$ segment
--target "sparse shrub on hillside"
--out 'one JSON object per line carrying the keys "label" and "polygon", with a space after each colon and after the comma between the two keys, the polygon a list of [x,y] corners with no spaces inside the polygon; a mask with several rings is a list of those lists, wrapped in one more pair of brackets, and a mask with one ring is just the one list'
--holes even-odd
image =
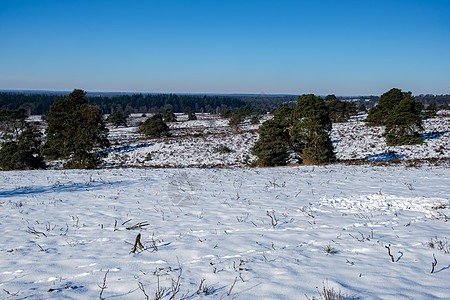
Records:
{"label": "sparse shrub on hillside", "polygon": [[139,132],[151,138],[157,138],[163,136],[169,136],[169,129],[167,125],[163,120],[163,119],[162,115],[158,114],[155,115],[147,119],[146,121],[139,125]]}
{"label": "sparse shrub on hillside", "polygon": [[189,107],[186,107],[185,111],[184,109],[184,115],[185,113],[188,117],[188,120],[197,120],[197,116],[196,116],[194,111]]}
{"label": "sparse shrub on hillside", "polygon": [[362,298],[352,296],[345,294],[340,291],[335,291],[334,288],[331,288],[324,285],[321,291],[319,291],[319,298],[314,297],[310,298],[307,296],[305,297],[309,300],[357,300]]}
{"label": "sparse shrub on hillside", "polygon": [[225,154],[233,152],[233,150],[227,146],[225,145],[221,145],[219,146],[218,146],[214,148],[213,147],[213,151],[214,153]]}

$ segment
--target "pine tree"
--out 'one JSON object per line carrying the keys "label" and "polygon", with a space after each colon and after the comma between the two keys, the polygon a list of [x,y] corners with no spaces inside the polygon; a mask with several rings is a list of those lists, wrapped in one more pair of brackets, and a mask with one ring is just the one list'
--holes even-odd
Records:
{"label": "pine tree", "polygon": [[47,115],[48,125],[46,132],[47,136],[47,141],[43,148],[43,152],[47,157],[52,159],[61,158],[70,158],[65,167],[74,168],[91,168],[100,162],[98,155],[92,152],[95,147],[104,148],[109,146],[109,142],[107,138],[108,130],[105,126],[102,114],[98,108],[88,105],[85,96],[86,92],[76,89],[65,98],[55,101],[51,106]]}
{"label": "pine tree", "polygon": [[127,118],[129,117],[129,113],[128,112],[116,111],[109,115],[106,121],[110,123],[114,126],[116,127],[121,126],[127,126]]}
{"label": "pine tree", "polygon": [[265,121],[259,128],[259,138],[250,152],[258,158],[255,165],[264,166],[279,166],[287,164],[292,146],[292,140],[290,136],[289,130],[292,126],[292,118],[291,120],[292,110],[288,106],[281,104],[274,112],[274,116],[272,120]]}
{"label": "pine tree", "polygon": [[164,113],[163,120],[164,118],[164,122],[177,122],[177,119],[175,115],[172,110],[173,109],[166,109]]}
{"label": "pine tree", "polygon": [[0,168],[3,170],[28,169],[41,169],[46,167],[43,158],[40,154],[41,138],[41,133],[33,128],[28,127],[19,134],[17,140],[13,140],[3,143],[0,152]]}
{"label": "pine tree", "polygon": [[252,154],[258,157],[256,165],[267,166],[285,165],[288,161],[291,152],[295,153],[303,163],[314,164],[328,163],[336,160],[333,147],[329,135],[332,125],[329,115],[329,111],[323,99],[310,94],[300,96],[294,109],[289,108],[287,105],[281,105],[275,110],[273,119],[263,123],[259,129],[260,137],[252,149]]}
{"label": "pine tree", "polygon": [[387,145],[391,146],[408,144],[408,145],[421,143],[422,140],[418,132],[423,129],[422,126],[421,112],[424,106],[419,102],[415,101],[410,92],[403,92],[399,89],[394,88],[389,91],[381,95],[377,106],[370,109],[366,121],[368,125],[375,126],[380,126],[385,125],[385,131],[383,135],[385,136]]}
{"label": "pine tree", "polygon": [[323,99],[320,97],[310,94],[300,96],[297,101],[297,106],[295,107],[294,114],[295,123],[292,132],[293,142],[300,151],[303,163],[314,164],[328,163],[336,160],[332,143],[329,137],[332,127],[332,123],[329,116],[329,110]]}
{"label": "pine tree", "polygon": [[412,97],[405,97],[388,115],[386,119],[386,126],[384,135],[386,138],[386,142],[388,146],[403,145],[409,145],[421,143],[422,139],[418,132],[423,129],[421,115],[420,117],[422,105],[414,100]]}
{"label": "pine tree", "polygon": [[139,132],[151,138],[157,138],[163,136],[169,136],[169,128],[165,122],[164,123],[162,115],[158,114],[155,115],[149,118],[139,126]]}

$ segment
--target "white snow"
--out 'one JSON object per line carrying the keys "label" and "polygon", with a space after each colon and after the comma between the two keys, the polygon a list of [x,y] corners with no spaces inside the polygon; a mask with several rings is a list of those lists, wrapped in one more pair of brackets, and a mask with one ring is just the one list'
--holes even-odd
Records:
{"label": "white snow", "polygon": [[[145,118],[133,114],[130,127],[109,128],[112,148],[106,159],[106,169],[92,170],[0,171],[0,227],[2,231],[0,246],[0,294],[6,299],[96,299],[102,294],[103,299],[137,299],[156,298],[158,287],[163,298],[168,299],[173,295],[171,287],[180,279],[179,291],[175,298],[252,299],[304,299],[318,296],[324,285],[360,299],[449,299],[450,263],[450,171],[448,167],[450,132],[415,146],[386,147],[381,127],[368,127],[359,119],[333,126],[332,137],[338,159],[360,159],[368,155],[391,151],[404,155],[401,160],[406,162],[418,159],[444,159],[442,165],[423,164],[419,167],[359,165],[341,165],[268,168],[245,168],[245,162],[254,159],[249,150],[258,138],[258,125],[244,124],[237,130],[229,127],[227,121],[205,114],[198,114],[198,121],[186,121],[186,116],[178,115],[179,122],[169,124],[172,136],[168,138],[147,139],[136,133],[137,123]],[[424,122],[424,133],[450,131],[450,113],[446,111]],[[138,232],[144,248],[131,253]],[[216,152],[221,144],[233,150],[228,153]],[[207,168],[144,168],[140,167],[190,167]]]}
{"label": "white snow", "polygon": [[[155,297],[159,280],[166,299],[170,299],[172,280],[177,280],[181,270],[179,300],[184,294],[189,299],[197,298],[264,299],[304,299],[318,296],[318,290],[325,285],[349,295],[366,299],[448,299],[450,274],[449,222],[450,210],[450,168],[425,166],[418,168],[331,165],[275,168],[199,169],[145,169],[61,170],[0,172],[0,226],[2,233],[0,248],[0,291],[5,299],[94,299],[99,297],[106,273],[106,288],[101,296],[106,299],[146,299],[139,282],[151,299]],[[138,232],[145,249],[130,254]],[[125,229],[140,222],[147,222],[141,228]],[[206,293],[197,291],[202,280]],[[432,274],[433,254],[438,262]],[[389,257],[388,246],[395,262]]]}

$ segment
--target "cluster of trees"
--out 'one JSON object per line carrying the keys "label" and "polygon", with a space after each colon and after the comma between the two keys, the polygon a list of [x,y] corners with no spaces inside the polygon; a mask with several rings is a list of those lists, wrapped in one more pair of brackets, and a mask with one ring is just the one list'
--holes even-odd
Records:
{"label": "cluster of trees", "polygon": [[[222,108],[236,108],[246,104],[242,97],[189,95],[163,94],[154,95],[152,94],[135,94],[133,95],[121,95],[108,97],[104,96],[85,96],[89,104],[98,107],[103,113],[108,114],[118,111],[125,111],[131,113],[163,113],[166,109],[170,108],[176,113],[182,113],[187,107],[196,112],[219,113]],[[45,114],[53,103],[64,98],[68,95],[44,94],[30,94],[6,92],[0,92],[0,109],[15,110],[13,109],[24,108],[28,114],[41,115]]]}
{"label": "cluster of trees", "polygon": [[412,97],[411,92],[404,92],[396,88],[394,88],[382,95],[379,100],[378,105],[370,109],[366,121],[369,126],[385,126],[384,136],[385,136],[387,145],[391,146],[400,145],[409,145],[421,143],[422,139],[418,132],[423,129],[422,124],[422,116],[423,104],[417,101]]}
{"label": "cluster of trees", "polygon": [[0,150],[1,154],[0,167],[6,169],[45,168],[43,156],[49,159],[66,159],[65,168],[93,168],[99,165],[101,161],[100,155],[92,151],[96,148],[104,148],[109,146],[109,142],[107,138],[108,132],[103,120],[103,116],[100,110],[94,106],[88,105],[85,96],[85,92],[81,90],[75,90],[66,97],[56,100],[51,106],[46,116],[48,124],[46,131],[46,141],[43,143],[40,132],[29,124],[25,124],[16,138],[12,138],[3,144]]}
{"label": "cluster of trees", "polygon": [[[0,169],[45,168],[44,157],[48,159],[65,159],[65,168],[96,168],[101,162],[101,150],[109,146],[108,133],[101,110],[96,106],[90,105],[84,91],[76,89],[65,98],[57,98],[50,107],[46,115],[47,124],[46,137],[44,142],[41,130],[26,122],[27,112],[24,108],[0,111],[0,124],[4,142],[0,150]],[[296,104],[286,103],[279,105],[273,112],[273,119],[264,122],[259,129],[260,136],[251,151],[258,158],[255,165],[266,166],[285,165],[293,154],[301,163],[312,164],[330,163],[336,160],[332,143],[329,136],[333,122],[344,122],[358,111],[354,102],[342,102],[334,95],[329,95],[324,98],[310,94],[299,96]],[[433,116],[438,108],[433,102],[424,110],[423,105],[412,97],[411,92],[404,92],[399,89],[394,88],[380,96],[377,106],[370,108],[366,121],[369,126],[385,126],[384,136],[388,145],[416,144],[423,141],[418,132],[422,129],[422,117]],[[151,138],[155,138],[170,135],[166,122],[177,122],[173,109],[166,108],[163,114],[157,113],[139,125],[139,132]],[[259,123],[259,119],[253,108],[247,104],[233,109],[224,108],[221,112],[221,116],[230,119],[229,125],[233,127],[239,125],[247,118],[253,115],[252,122]],[[114,111],[106,120],[115,126],[126,126],[129,113],[124,111]],[[195,110],[188,106],[182,111],[188,115],[189,120],[196,120]]]}
{"label": "cluster of trees", "polygon": [[20,108],[24,109],[28,115],[42,115],[46,113],[51,105],[57,100],[61,99],[65,96],[53,94],[30,94],[20,93],[4,92],[0,92],[0,110],[16,110]]}
{"label": "cluster of trees", "polygon": [[[345,122],[352,116],[358,114],[358,109],[355,103],[353,102],[342,101],[334,95],[329,95],[324,98],[325,103],[328,108],[329,112],[329,117],[333,123]],[[361,107],[362,110],[366,110],[365,109]]]}

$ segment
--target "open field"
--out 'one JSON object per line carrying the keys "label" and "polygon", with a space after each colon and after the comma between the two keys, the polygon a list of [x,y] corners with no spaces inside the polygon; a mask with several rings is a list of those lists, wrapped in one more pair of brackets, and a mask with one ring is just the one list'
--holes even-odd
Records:
{"label": "open field", "polygon": [[[280,299],[304,299],[318,296],[318,290],[325,285],[346,294],[367,299],[423,299],[448,297],[450,274],[450,249],[448,219],[450,215],[450,170],[445,167],[424,167],[418,168],[333,165],[255,169],[154,169],[64,170],[0,172],[0,225],[2,229],[0,287],[4,299],[97,299],[105,285],[102,295],[105,299],[145,299],[144,291],[152,299],[158,291],[168,300],[179,283],[176,299],[185,298]],[[138,233],[143,247],[130,254]]]}
{"label": "open field", "polygon": [[[148,140],[136,133],[136,124],[146,119],[138,115],[133,115],[129,127],[110,128],[110,137],[112,141],[112,148],[105,161],[107,166],[130,166],[139,167],[143,166],[166,167],[191,167],[242,166],[256,158],[249,151],[258,138],[258,131],[259,125],[253,125],[248,122],[237,129],[228,126],[228,121],[209,114],[198,114],[199,119],[195,121],[187,121],[185,115],[177,115],[180,122],[168,123],[173,137]],[[341,160],[359,160],[371,155],[394,151],[400,155],[404,155],[403,160],[408,161],[419,159],[450,159],[450,111],[441,111],[437,117],[425,120],[423,134],[434,132],[447,132],[436,138],[426,139],[422,145],[388,147],[382,134],[384,129],[380,127],[367,127],[363,121],[365,116],[354,118],[346,123],[334,123],[331,138],[334,142],[337,158]],[[222,145],[229,147],[231,152],[222,153],[217,149]],[[264,116],[261,121],[267,120],[271,116]]]}

